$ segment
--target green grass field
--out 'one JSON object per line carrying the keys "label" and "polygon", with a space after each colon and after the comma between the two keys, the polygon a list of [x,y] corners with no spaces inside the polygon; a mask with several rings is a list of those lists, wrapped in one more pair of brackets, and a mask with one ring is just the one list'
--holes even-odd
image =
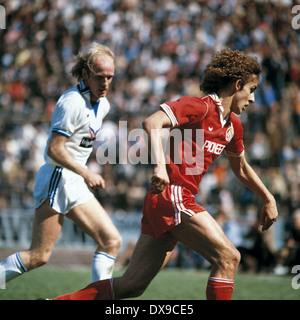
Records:
{"label": "green grass field", "polygon": [[[43,267],[28,273],[16,280],[8,282],[5,289],[0,290],[0,300],[33,300],[39,297],[45,297],[52,298],[67,293],[76,291],[86,286],[90,280],[90,271],[87,269],[71,269]],[[136,299],[151,300],[205,300],[205,291],[208,275],[207,271],[169,269],[165,269],[158,274],[144,294]],[[300,289],[296,290],[291,286],[292,276],[278,276],[266,274],[249,274],[237,273],[235,284],[234,300],[300,300]],[[116,276],[122,273],[117,271]]]}

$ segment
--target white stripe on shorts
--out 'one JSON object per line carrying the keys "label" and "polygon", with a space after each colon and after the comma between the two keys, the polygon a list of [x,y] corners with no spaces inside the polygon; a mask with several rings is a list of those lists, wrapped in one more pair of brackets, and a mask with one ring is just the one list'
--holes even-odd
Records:
{"label": "white stripe on shorts", "polygon": [[177,186],[179,187],[178,195],[179,193],[179,205],[181,209],[181,211],[185,212],[188,215],[192,216],[196,213],[195,212],[189,209],[186,209],[183,203],[182,194],[182,188],[181,186]]}
{"label": "white stripe on shorts", "polygon": [[178,199],[177,193],[173,190],[178,186],[172,185],[171,186],[171,200],[175,213],[175,225],[176,225],[180,224],[181,220],[180,210],[178,210],[178,208],[176,204],[177,200],[176,201],[176,196]]}
{"label": "white stripe on shorts", "polygon": [[189,209],[186,208],[183,203],[182,194],[182,187],[177,185],[171,185],[171,198],[172,204],[174,208],[175,212],[175,223],[176,225],[180,223],[181,221],[181,212],[183,212],[188,215],[191,216],[195,215],[195,213],[193,210]]}

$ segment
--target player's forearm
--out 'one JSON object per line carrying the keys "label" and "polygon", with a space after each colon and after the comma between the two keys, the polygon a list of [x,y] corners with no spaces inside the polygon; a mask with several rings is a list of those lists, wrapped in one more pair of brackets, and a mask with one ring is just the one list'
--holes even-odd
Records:
{"label": "player's forearm", "polygon": [[170,125],[168,118],[163,111],[159,111],[146,119],[143,123],[143,127],[147,134],[148,138],[148,149],[151,156],[151,161],[157,166],[165,166],[165,156],[162,143],[162,138],[161,131],[163,127]]}
{"label": "player's forearm", "polygon": [[247,162],[244,157],[243,157],[238,160],[240,162],[236,161],[234,162],[239,164],[237,165],[233,164],[232,160],[231,163],[231,167],[233,171],[240,181],[250,189],[256,193],[258,195],[265,201],[274,201],[274,197],[273,196],[269,191],[256,173],[252,168]]}
{"label": "player's forearm", "polygon": [[245,168],[244,169],[244,173],[241,179],[243,179],[244,183],[248,188],[252,190],[262,198],[263,200],[268,201],[273,200],[273,196],[269,191],[261,180],[252,168],[247,164]]}
{"label": "player's forearm", "polygon": [[50,144],[47,151],[48,156],[52,158],[57,164],[78,174],[82,176],[83,177],[85,177],[87,170],[85,167],[76,162],[66,149],[63,144]]}
{"label": "player's forearm", "polygon": [[164,153],[162,141],[162,136],[161,132],[163,127],[170,126],[170,121],[163,111],[158,111],[144,121],[143,126],[147,134],[148,138],[148,142],[149,152],[151,155],[151,160],[155,165],[154,171],[153,175],[151,179],[151,187],[152,193],[159,193],[163,191],[170,182],[166,167],[165,155]]}
{"label": "player's forearm", "polygon": [[158,167],[163,166],[165,166],[165,157],[162,144],[161,129],[154,129],[148,134],[149,148],[149,152],[151,152],[151,162],[155,164],[154,165]]}

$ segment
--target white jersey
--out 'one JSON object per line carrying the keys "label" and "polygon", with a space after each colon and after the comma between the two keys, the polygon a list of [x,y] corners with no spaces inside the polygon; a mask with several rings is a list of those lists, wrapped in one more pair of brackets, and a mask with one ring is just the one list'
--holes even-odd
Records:
{"label": "white jersey", "polygon": [[75,161],[83,165],[85,165],[92,151],[93,141],[101,128],[103,120],[109,111],[110,105],[106,97],[102,97],[96,104],[92,106],[90,100],[90,93],[89,88],[85,88],[83,80],[78,85],[63,93],[56,105],[52,117],[51,128],[44,156],[46,164],[57,165],[47,154],[48,145],[52,132],[56,132],[69,138],[65,144],[66,149],[72,156]]}

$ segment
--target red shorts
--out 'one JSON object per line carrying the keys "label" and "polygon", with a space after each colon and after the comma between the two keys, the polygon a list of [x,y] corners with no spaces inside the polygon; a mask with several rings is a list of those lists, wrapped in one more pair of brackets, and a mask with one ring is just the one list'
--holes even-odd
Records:
{"label": "red shorts", "polygon": [[190,216],[192,216],[199,212],[206,211],[203,207],[196,203],[194,195],[185,187],[176,185],[168,185],[163,192],[156,194],[151,194],[151,189],[148,193],[145,199],[143,209],[143,216],[141,222],[141,233],[151,235],[157,238],[164,236],[171,236],[164,233],[181,223],[181,214],[184,213]]}

